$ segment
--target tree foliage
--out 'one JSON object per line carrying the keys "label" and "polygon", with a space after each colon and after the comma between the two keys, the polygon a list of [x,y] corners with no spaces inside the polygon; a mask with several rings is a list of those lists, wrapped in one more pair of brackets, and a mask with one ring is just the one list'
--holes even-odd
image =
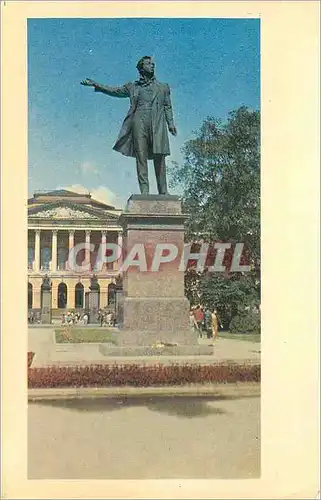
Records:
{"label": "tree foliage", "polygon": [[252,269],[244,277],[243,273],[218,273],[210,274],[206,272],[199,274],[190,269],[186,276],[186,293],[192,302],[198,301],[225,310],[229,309],[229,318],[233,316],[240,307],[259,302],[260,274],[260,116],[258,111],[252,111],[244,106],[230,113],[225,123],[213,117],[208,117],[204,122],[194,138],[187,142],[183,148],[184,160],[182,165],[174,164],[170,171],[171,185],[180,187],[183,193],[183,210],[190,215],[186,228],[186,241],[194,241],[244,243]]}

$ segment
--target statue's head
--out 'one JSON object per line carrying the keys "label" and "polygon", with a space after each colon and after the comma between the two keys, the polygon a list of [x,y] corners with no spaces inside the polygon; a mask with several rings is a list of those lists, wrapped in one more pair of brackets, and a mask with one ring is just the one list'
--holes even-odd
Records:
{"label": "statue's head", "polygon": [[150,76],[154,75],[155,64],[151,56],[143,56],[138,62],[136,67],[141,75],[145,75]]}

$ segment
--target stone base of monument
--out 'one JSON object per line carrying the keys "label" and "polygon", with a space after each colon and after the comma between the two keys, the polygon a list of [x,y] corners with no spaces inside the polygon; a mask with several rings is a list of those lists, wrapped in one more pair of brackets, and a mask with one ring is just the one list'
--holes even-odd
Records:
{"label": "stone base of monument", "polygon": [[98,322],[98,313],[99,295],[97,290],[96,289],[92,290],[92,288],[89,293],[89,323],[92,324],[97,324]]}
{"label": "stone base of monument", "polygon": [[52,301],[51,290],[44,289],[42,293],[42,298],[41,319],[41,324],[51,324],[52,322],[52,318],[51,305]]}
{"label": "stone base of monument", "polygon": [[174,346],[158,344],[147,346],[116,346],[112,347],[102,343],[99,347],[99,351],[102,355],[111,357],[116,356],[188,356],[207,356],[213,354],[213,346],[199,345],[182,345]]}
{"label": "stone base of monument", "polygon": [[[197,332],[191,330],[189,317],[190,305],[184,294],[184,267],[180,267],[184,246],[184,223],[187,217],[182,213],[180,200],[177,196],[163,195],[134,195],[129,198],[126,209],[120,218],[123,229],[123,253],[124,263],[130,255],[132,264],[127,270],[124,264],[122,318],[117,347],[101,345],[100,352],[105,355],[116,356],[186,355],[213,354],[213,346],[198,345]],[[159,251],[164,256],[172,252],[172,258],[157,265],[155,259],[160,257]],[[141,265],[135,265],[135,250]]]}

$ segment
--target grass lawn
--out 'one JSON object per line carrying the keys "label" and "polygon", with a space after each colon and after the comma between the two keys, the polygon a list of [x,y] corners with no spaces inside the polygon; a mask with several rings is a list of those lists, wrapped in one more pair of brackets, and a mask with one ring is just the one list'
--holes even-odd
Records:
{"label": "grass lawn", "polygon": [[243,340],[260,343],[261,341],[261,335],[259,334],[234,334],[227,331],[221,331],[223,332],[219,332],[218,338],[223,338],[243,341]]}
{"label": "grass lawn", "polygon": [[68,327],[63,328],[55,329],[55,334],[56,342],[59,343],[108,343],[117,344],[115,337],[114,330],[106,328],[90,328]]}

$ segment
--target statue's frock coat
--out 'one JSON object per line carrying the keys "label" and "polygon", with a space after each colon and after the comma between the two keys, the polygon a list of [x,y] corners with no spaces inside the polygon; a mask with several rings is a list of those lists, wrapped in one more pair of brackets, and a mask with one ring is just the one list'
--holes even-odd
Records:
{"label": "statue's frock coat", "polygon": [[[151,114],[152,118],[152,149],[147,156],[152,159],[155,154],[169,155],[170,151],[167,127],[174,127],[173,115],[170,96],[170,89],[168,84],[161,83],[155,80],[153,87],[153,94]],[[140,86],[139,82],[130,82],[120,87],[111,87],[99,84],[95,87],[95,91],[101,92],[113,97],[130,98],[130,108],[123,123],[118,137],[113,149],[121,153],[126,156],[135,157],[134,144],[132,130],[133,118],[136,110],[138,94]]]}

